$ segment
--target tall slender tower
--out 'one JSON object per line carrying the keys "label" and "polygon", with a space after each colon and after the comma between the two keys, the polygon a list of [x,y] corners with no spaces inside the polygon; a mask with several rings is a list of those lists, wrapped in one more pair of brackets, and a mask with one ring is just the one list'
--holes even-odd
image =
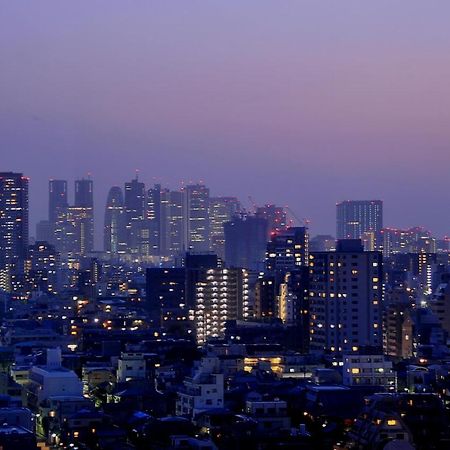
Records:
{"label": "tall slender tower", "polygon": [[62,211],[64,213],[68,206],[68,202],[67,193],[68,193],[66,180],[49,180],[49,214],[48,219],[50,223],[55,224],[60,216]]}
{"label": "tall slender tower", "polygon": [[196,184],[194,185],[189,185],[184,188],[185,199],[187,235],[188,247],[195,252],[206,252],[210,250],[210,232],[209,209],[209,189],[202,184]]}
{"label": "tall slender tower", "polygon": [[75,253],[84,254],[93,250],[94,246],[94,212],[93,189],[93,181],[89,179],[75,180],[75,199],[74,206],[69,208],[68,220],[73,223],[74,228],[75,244],[74,249]]}
{"label": "tall slender tower", "polygon": [[122,189],[118,186],[113,186],[110,190],[108,196],[105,210],[104,231],[104,250],[109,253],[114,254],[118,254],[124,244],[125,219],[124,210],[124,201]]}
{"label": "tall slender tower", "polygon": [[29,232],[28,191],[28,178],[24,177],[22,173],[2,172],[0,175],[0,270],[10,272],[22,272],[24,269],[24,263],[27,253]]}
{"label": "tall slender tower", "polygon": [[146,197],[145,184],[139,181],[137,177],[130,182],[125,183],[125,190],[124,203],[126,219],[127,244],[130,252],[134,254],[139,254],[141,251],[141,235],[145,224],[146,214]]}

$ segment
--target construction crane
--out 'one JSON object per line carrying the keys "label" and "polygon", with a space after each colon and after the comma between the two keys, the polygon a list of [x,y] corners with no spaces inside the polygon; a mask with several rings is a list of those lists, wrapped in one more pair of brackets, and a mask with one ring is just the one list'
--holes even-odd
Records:
{"label": "construction crane", "polygon": [[294,212],[289,206],[285,206],[285,207],[287,210],[297,222],[297,223],[302,225],[307,228],[308,228],[310,223],[311,223],[311,220],[307,218],[299,219],[297,215]]}

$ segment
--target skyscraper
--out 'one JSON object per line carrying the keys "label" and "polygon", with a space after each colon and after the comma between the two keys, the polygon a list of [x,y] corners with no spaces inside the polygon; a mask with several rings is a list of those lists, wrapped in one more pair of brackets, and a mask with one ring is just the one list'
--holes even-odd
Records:
{"label": "skyscraper", "polygon": [[368,237],[367,233],[373,233],[376,246],[382,245],[381,238],[381,230],[383,227],[383,202],[379,200],[372,200],[370,201],[344,201],[336,204],[337,239],[363,239]]}
{"label": "skyscraper", "polygon": [[310,347],[312,351],[319,352],[328,351],[337,353],[349,351],[360,346],[382,347],[382,305],[383,297],[382,274],[382,256],[380,252],[372,252],[364,251],[361,240],[339,240],[336,252],[319,252],[310,254]]}
{"label": "skyscraper", "polygon": [[122,189],[118,186],[113,186],[110,190],[108,196],[105,210],[104,229],[104,249],[107,253],[114,254],[120,253],[125,248],[125,235],[124,237],[125,228],[124,199]]}
{"label": "skyscraper", "polygon": [[150,251],[152,255],[161,255],[161,191],[162,193],[161,185],[155,184],[153,188],[150,188],[147,192],[147,202],[146,217],[148,222],[149,230]]}
{"label": "skyscraper", "polygon": [[245,217],[235,217],[232,221],[224,223],[225,239],[225,261],[227,267],[242,267],[253,270],[263,270],[264,266],[267,238],[267,219],[252,216]]}
{"label": "skyscraper", "polygon": [[238,213],[240,206],[238,199],[235,197],[211,197],[209,204],[210,231],[211,237],[211,248],[220,258],[225,259],[225,242],[224,223],[230,221]]}
{"label": "skyscraper", "polygon": [[4,172],[0,174],[0,270],[8,272],[17,272],[22,273],[24,269],[24,263],[27,254],[29,231],[28,200],[28,178],[24,177],[22,173]]}
{"label": "skyscraper", "polygon": [[68,206],[68,199],[67,180],[49,180],[49,214],[48,219],[50,223],[55,224],[58,220],[61,214],[65,212]]}
{"label": "skyscraper", "polygon": [[146,206],[145,204],[146,200],[145,184],[139,181],[137,177],[130,182],[125,183],[125,195],[124,202],[126,219],[127,241],[129,251],[133,254],[139,254],[141,249],[141,234],[144,226]]}
{"label": "skyscraper", "polygon": [[184,193],[181,191],[170,191],[164,188],[161,192],[160,241],[161,254],[168,256],[174,256],[179,255],[185,252],[187,247],[186,240],[186,211],[184,207]]}
{"label": "skyscraper", "polygon": [[75,229],[77,243],[74,247],[76,253],[85,254],[92,251],[94,247],[94,211],[93,188],[93,181],[89,179],[75,180],[75,199],[74,206],[68,207],[68,220],[72,222]]}
{"label": "skyscraper", "polygon": [[77,207],[89,208],[93,209],[94,205],[93,194],[93,181],[90,179],[84,179],[75,181],[75,199],[74,206]]}
{"label": "skyscraper", "polygon": [[185,197],[186,218],[187,236],[188,248],[193,251],[198,252],[210,251],[210,233],[209,210],[209,189],[202,184],[187,185],[183,190]]}

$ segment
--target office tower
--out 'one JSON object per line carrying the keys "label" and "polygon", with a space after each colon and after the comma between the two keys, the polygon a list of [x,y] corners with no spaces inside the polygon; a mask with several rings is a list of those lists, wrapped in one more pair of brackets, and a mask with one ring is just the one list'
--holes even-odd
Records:
{"label": "office tower", "polygon": [[336,252],[318,252],[310,254],[310,343],[311,351],[320,352],[326,351],[335,352],[342,352],[351,351],[354,347],[365,346],[382,347],[381,311],[383,298],[382,271],[382,256],[380,252],[365,252],[360,240],[340,240],[337,244]]}
{"label": "office tower", "polygon": [[161,254],[173,257],[181,254],[186,251],[186,218],[184,204],[184,193],[181,191],[171,191],[164,189],[161,194],[160,244]]}
{"label": "office tower", "polygon": [[138,181],[137,177],[130,182],[125,183],[125,196],[124,200],[126,221],[127,241],[129,252],[136,255],[140,254],[142,241],[142,230],[145,224],[146,200],[145,184]]}
{"label": "office tower", "polygon": [[49,180],[49,212],[48,219],[50,223],[55,224],[59,219],[62,213],[64,214],[68,206],[68,199],[67,180]]}
{"label": "office tower", "polygon": [[284,208],[271,204],[256,208],[255,216],[267,220],[268,227],[267,229],[268,237],[273,233],[275,233],[285,229],[288,225],[287,224],[287,216],[286,212]]}
{"label": "office tower", "polygon": [[240,204],[236,197],[211,197],[209,205],[210,231],[211,237],[211,250],[218,255],[221,259],[225,259],[225,243],[224,224],[232,219],[240,210]]}
{"label": "office tower", "polygon": [[147,192],[147,200],[146,217],[148,222],[149,228],[150,249],[151,255],[161,255],[161,214],[162,210],[161,205],[161,194],[162,192],[161,185],[155,184],[153,188],[150,188]]}
{"label": "office tower", "polygon": [[210,231],[209,208],[209,189],[205,186],[201,184],[189,185],[183,188],[186,213],[186,232],[188,249],[197,252],[205,252],[210,250]]}
{"label": "office tower", "polygon": [[23,273],[25,260],[27,255],[29,232],[28,201],[28,178],[24,177],[21,173],[1,172],[0,175],[0,270],[9,273]]}
{"label": "office tower", "polygon": [[146,293],[147,307],[152,323],[157,326],[168,328],[175,323],[181,321],[185,322],[189,320],[189,311],[187,307],[185,298],[186,286],[186,272],[184,268],[148,268],[146,272]]}
{"label": "office tower", "polygon": [[266,267],[267,271],[272,271],[285,272],[308,266],[309,247],[308,236],[308,231],[306,227],[291,227],[272,234],[270,240],[267,244],[266,261]]}
{"label": "office tower", "polygon": [[74,206],[77,207],[89,208],[93,209],[94,205],[93,192],[93,181],[89,179],[83,179],[75,181],[75,197]]}
{"label": "office tower", "polygon": [[125,234],[125,226],[126,228],[125,218],[124,201],[122,189],[117,186],[113,186],[110,190],[108,194],[106,205],[104,223],[104,248],[105,252],[115,255],[119,253],[123,253],[126,249]]}
{"label": "office tower", "polygon": [[195,324],[197,343],[202,344],[210,338],[223,338],[225,331],[226,321],[244,319],[249,316],[248,273],[245,269],[236,268],[232,269],[209,269],[206,274],[206,280],[202,282],[197,283],[196,296]]}
{"label": "office tower", "polygon": [[383,228],[383,202],[379,200],[371,201],[345,201],[338,203],[336,207],[337,239],[363,239],[365,233],[369,232],[373,232],[376,247],[382,247],[381,229]]}
{"label": "office tower", "polygon": [[38,290],[47,293],[57,293],[58,287],[58,274],[60,261],[58,252],[56,252],[55,247],[47,242],[43,241],[38,241],[29,247],[28,256],[27,279],[31,285],[31,290],[36,291]]}
{"label": "office tower", "polygon": [[76,253],[83,255],[93,250],[94,246],[94,211],[93,188],[93,181],[89,179],[75,180],[75,199],[74,206],[69,206],[67,220],[72,223],[75,233],[75,241],[73,247]]}
{"label": "office tower", "polygon": [[225,261],[227,267],[243,267],[251,270],[260,271],[264,269],[267,238],[267,219],[252,216],[238,217],[224,224],[225,238]]}
{"label": "office tower", "polygon": [[436,239],[432,237],[431,232],[421,227],[414,227],[409,229],[383,228],[381,231],[383,250],[383,256],[388,257],[401,253],[417,253],[422,252],[435,253],[437,252]]}

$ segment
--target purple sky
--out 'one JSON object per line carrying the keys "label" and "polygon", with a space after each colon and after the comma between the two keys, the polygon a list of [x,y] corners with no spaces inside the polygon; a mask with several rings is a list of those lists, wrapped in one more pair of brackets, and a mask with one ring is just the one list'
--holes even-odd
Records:
{"label": "purple sky", "polygon": [[395,226],[425,225],[439,235],[450,234],[450,163],[450,1],[344,1],[209,1],[87,0],[83,2],[0,0],[0,168],[22,171],[31,177],[31,206],[33,222],[47,215],[47,178],[68,178],[73,192],[73,179],[91,172],[95,182],[97,212],[102,215],[108,187],[125,182],[139,169],[141,179],[150,184],[156,180],[176,189],[182,180],[204,180],[216,195],[252,196],[257,203],[273,202],[290,205],[300,217],[310,217],[312,233],[335,232],[335,202],[344,199],[382,198],[385,202],[385,224]]}

